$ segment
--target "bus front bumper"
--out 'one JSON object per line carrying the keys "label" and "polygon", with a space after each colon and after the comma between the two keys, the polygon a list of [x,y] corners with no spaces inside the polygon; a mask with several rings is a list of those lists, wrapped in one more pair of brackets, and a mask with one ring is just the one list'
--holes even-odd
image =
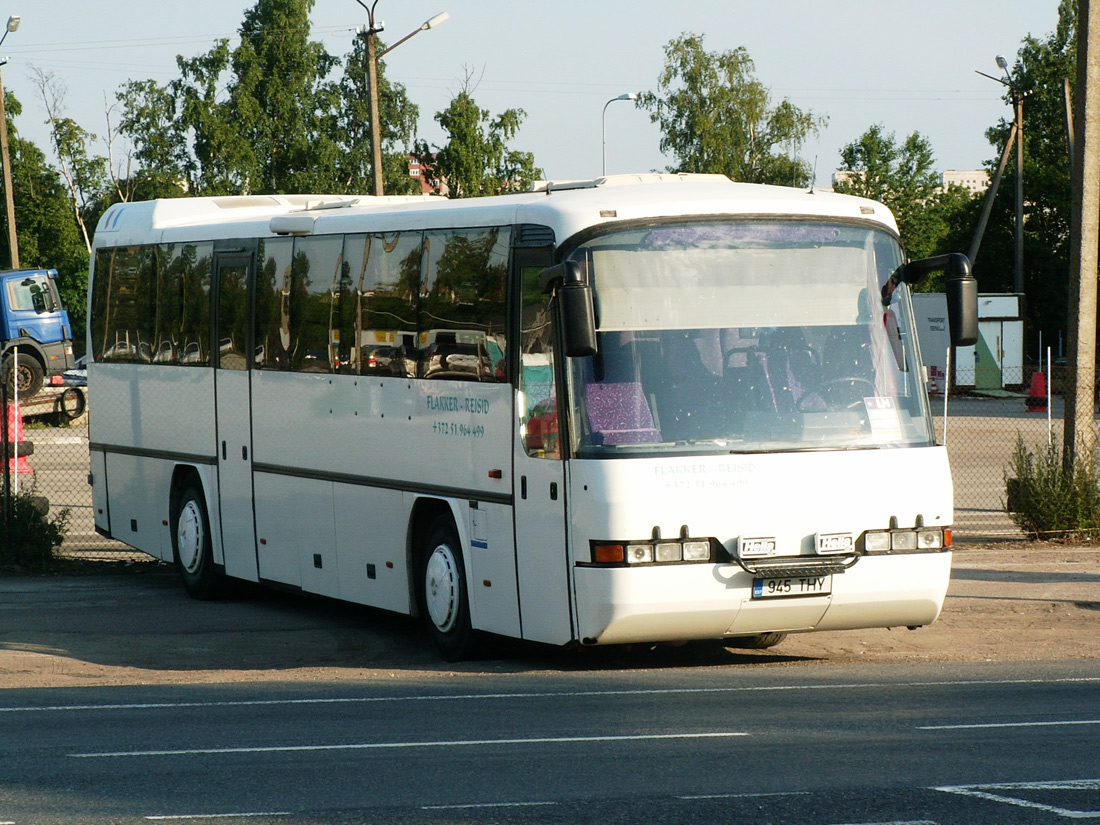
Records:
{"label": "bus front bumper", "polygon": [[661,565],[633,568],[575,567],[578,640],[587,645],[716,639],[770,632],[799,632],[884,627],[916,627],[932,623],[941,611],[950,576],[950,551],[865,557],[844,572],[831,574],[826,595],[753,596],[753,575],[734,564]]}

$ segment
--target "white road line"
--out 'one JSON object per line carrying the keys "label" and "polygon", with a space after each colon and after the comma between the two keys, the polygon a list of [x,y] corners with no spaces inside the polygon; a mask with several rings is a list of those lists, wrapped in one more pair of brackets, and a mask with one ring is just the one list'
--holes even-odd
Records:
{"label": "white road line", "polygon": [[481,746],[604,742],[674,740],[743,737],[749,734],[742,732],[705,732],[684,734],[652,734],[576,737],[547,737],[520,739],[500,739],[379,743],[329,744],[323,745],[281,746],[133,751],[80,753],[67,754],[71,758],[106,758],[264,753],[277,753],[362,750],[380,750],[414,748],[439,748]]}
{"label": "white road line", "polygon": [[422,810],[447,810],[491,808],[531,807],[544,806],[553,806],[560,803],[550,801],[530,801],[526,802],[479,803],[439,805],[428,805],[420,806]]}
{"label": "white road line", "polygon": [[855,683],[754,686],[756,687],[679,688],[636,690],[590,690],[582,691],[409,695],[366,697],[281,699],[277,700],[246,700],[207,702],[165,702],[36,706],[0,706],[0,713],[107,711],[165,709],[313,705],[366,704],[374,703],[476,701],[510,699],[543,699],[615,696],[668,696],[672,695],[818,691],[895,688],[1083,684],[1100,682],[1100,677],[1010,680],[956,680],[939,682]]}
{"label": "white road line", "polygon": [[1100,779],[1052,781],[1044,782],[1028,782],[936,787],[934,790],[977,798],[1014,806],[1044,811],[1066,818],[1075,819],[1100,819],[1100,810],[1085,811],[1062,808],[995,792],[1005,791],[1036,790],[1042,791],[1061,790],[1077,791],[1082,790],[1100,790]]}
{"label": "white road line", "polygon": [[918,726],[917,730],[958,730],[981,729],[1012,728],[1040,727],[1075,726],[1084,725],[1100,725],[1100,720],[1064,720],[1060,721],[1036,721],[1004,723],[982,723],[947,725],[929,726]]}
{"label": "white road line", "polygon": [[678,795],[676,798],[687,801],[700,800],[731,799],[744,799],[788,796],[809,795],[809,792],[774,792],[770,793],[734,793],[712,794]]}
{"label": "white road line", "polygon": [[144,816],[146,821],[177,821],[223,819],[236,818],[275,817],[290,816],[291,812],[283,812],[247,812],[212,814],[157,815]]}

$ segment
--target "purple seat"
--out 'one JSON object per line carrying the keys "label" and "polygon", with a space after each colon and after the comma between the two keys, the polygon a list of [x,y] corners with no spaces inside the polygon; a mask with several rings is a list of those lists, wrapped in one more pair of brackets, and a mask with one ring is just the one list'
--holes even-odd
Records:
{"label": "purple seat", "polygon": [[652,414],[640,383],[634,382],[606,382],[589,384],[586,389],[586,407],[594,442],[610,445],[621,444],[653,443],[661,440],[661,433],[656,429]]}

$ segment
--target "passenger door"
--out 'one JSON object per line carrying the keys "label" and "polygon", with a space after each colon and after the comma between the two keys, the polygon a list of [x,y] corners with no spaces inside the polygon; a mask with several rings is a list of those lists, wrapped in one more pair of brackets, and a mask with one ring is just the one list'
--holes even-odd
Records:
{"label": "passenger door", "polygon": [[253,501],[251,415],[251,342],[249,318],[254,282],[254,250],[237,244],[234,248],[216,249],[214,258],[215,330],[213,357],[215,368],[215,406],[218,467],[218,492],[221,538],[226,573],[231,576],[254,581],[258,578]]}
{"label": "passenger door", "polygon": [[530,266],[521,268],[521,330],[514,468],[514,501],[517,577],[523,639],[559,645],[569,642],[573,637],[570,567],[568,547],[566,477],[558,426],[560,399],[556,377],[553,328],[550,307],[538,284],[538,275],[546,263],[532,261]]}

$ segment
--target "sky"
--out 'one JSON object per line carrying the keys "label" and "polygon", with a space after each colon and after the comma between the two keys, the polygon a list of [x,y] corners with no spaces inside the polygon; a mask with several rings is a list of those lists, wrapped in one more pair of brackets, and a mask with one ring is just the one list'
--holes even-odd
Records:
{"label": "sky", "polygon": [[[623,93],[656,89],[667,42],[685,32],[701,35],[709,53],[745,47],[755,63],[757,77],[771,92],[773,105],[786,97],[799,108],[828,118],[828,125],[804,145],[801,154],[815,169],[817,186],[828,186],[842,149],[875,123],[902,140],[916,130],[931,142],[939,169],[977,169],[994,156],[984,131],[1011,113],[999,84],[976,71],[999,76],[995,55],[1004,54],[1012,64],[1025,36],[1045,37],[1056,27],[1058,0],[685,0],[675,3],[644,0],[378,0],[375,19],[385,21],[384,43],[392,43],[444,10],[450,19],[402,44],[383,59],[388,79],[402,84],[420,111],[418,136],[437,146],[445,137],[434,118],[471,77],[476,102],[494,116],[511,107],[527,112],[511,148],[531,152],[549,180],[595,178],[602,173],[605,140],[607,174],[663,171],[674,161],[659,151],[660,132],[647,113],[628,101],[606,102]],[[66,87],[62,112],[99,137],[106,134],[106,110],[126,80],[151,79],[163,84],[178,76],[175,57],[205,54],[220,37],[237,44],[240,22],[255,0],[8,0],[7,15],[20,14],[21,26],[0,45],[4,89],[14,92],[24,107],[16,129],[46,150],[49,136],[33,70],[49,73]],[[312,12],[313,38],[339,57],[351,51],[356,27],[366,23],[367,13],[356,0],[316,0]],[[102,141],[94,151],[107,155]]]}

